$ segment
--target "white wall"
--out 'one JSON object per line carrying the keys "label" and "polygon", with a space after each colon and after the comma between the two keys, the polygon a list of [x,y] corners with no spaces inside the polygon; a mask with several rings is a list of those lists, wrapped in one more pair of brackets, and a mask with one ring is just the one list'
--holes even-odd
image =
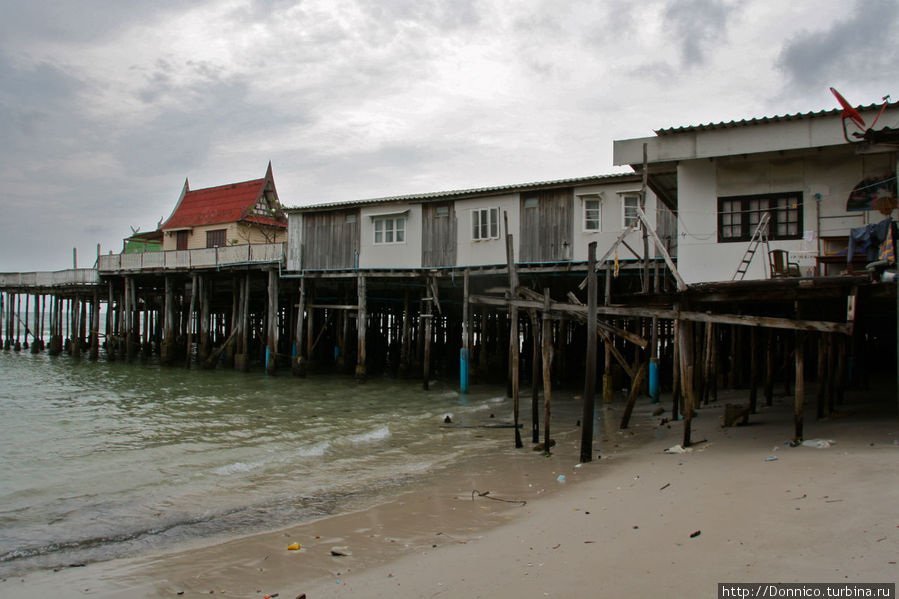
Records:
{"label": "white wall", "polygon": [[[813,276],[819,236],[847,236],[850,228],[882,219],[880,214],[845,212],[846,201],[853,187],[865,177],[883,175],[891,171],[891,158],[889,154],[856,156],[850,146],[845,146],[786,156],[778,154],[684,161],[678,165],[678,200],[681,223],[678,253],[678,268],[686,283],[731,280],[749,245],[748,241],[717,243],[717,198],[722,196],[762,194],[797,191],[803,193],[803,220],[801,232],[810,232],[811,240],[779,240],[770,242],[771,249],[784,249],[790,253],[790,261],[798,262],[803,276]],[[761,279],[766,276],[764,251],[761,247],[753,259],[744,279]],[[819,212],[822,217],[819,230]]]}
{"label": "white wall", "polygon": [[[359,268],[420,268],[422,249],[421,243],[422,231],[422,220],[421,205],[397,202],[385,205],[362,207],[359,214],[360,246]],[[407,216],[404,243],[374,245],[373,216],[380,215],[394,214],[408,210]]]}
{"label": "white wall", "polygon": [[[601,257],[614,242],[623,229],[623,205],[621,193],[628,192],[640,194],[641,182],[629,182],[577,187],[574,191],[573,220],[573,242],[572,261],[587,261],[587,244],[597,241],[597,259]],[[584,231],[584,196],[599,195],[601,200],[601,231]],[[648,188],[646,198],[645,212],[650,223],[655,223],[657,198]],[[643,248],[641,231],[633,231],[624,239],[642,258]],[[634,255],[622,245],[618,252],[620,261],[634,259]],[[656,255],[654,247],[650,241],[650,256]]]}
{"label": "white wall", "polygon": [[[687,284],[703,281],[730,280],[746,246],[742,244],[717,244],[717,176],[715,163],[707,160],[681,162],[677,168],[679,228],[677,268]],[[739,253],[735,259],[731,255]]]}
{"label": "white wall", "polygon": [[[477,266],[503,264],[507,262],[504,236],[503,213],[507,213],[509,228],[513,236],[516,259],[520,256],[519,221],[520,202],[519,193],[498,196],[459,200],[455,201],[455,212],[457,220],[457,264],[461,266]],[[500,208],[499,219],[500,235],[498,239],[472,240],[472,210],[494,207]]]}

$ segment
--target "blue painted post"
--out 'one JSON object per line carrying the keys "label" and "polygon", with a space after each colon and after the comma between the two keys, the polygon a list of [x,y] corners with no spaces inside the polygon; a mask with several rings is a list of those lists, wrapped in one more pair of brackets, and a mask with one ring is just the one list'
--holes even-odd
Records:
{"label": "blue painted post", "polygon": [[460,393],[467,393],[469,388],[469,353],[468,349],[462,348],[460,351]]}
{"label": "blue painted post", "polygon": [[649,380],[648,385],[649,391],[649,395],[651,399],[651,403],[658,403],[659,401],[660,388],[659,381],[659,373],[658,360],[655,358],[651,358],[649,365]]}

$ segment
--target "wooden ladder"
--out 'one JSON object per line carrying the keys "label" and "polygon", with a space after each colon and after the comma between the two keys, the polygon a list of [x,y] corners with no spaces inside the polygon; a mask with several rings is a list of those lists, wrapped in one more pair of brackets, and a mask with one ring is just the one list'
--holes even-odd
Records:
{"label": "wooden ladder", "polygon": [[770,251],[768,236],[768,226],[770,219],[770,212],[765,212],[762,216],[754,232],[747,249],[732,279],[733,280],[743,280],[751,262],[758,248],[759,244],[764,243],[767,251]]}

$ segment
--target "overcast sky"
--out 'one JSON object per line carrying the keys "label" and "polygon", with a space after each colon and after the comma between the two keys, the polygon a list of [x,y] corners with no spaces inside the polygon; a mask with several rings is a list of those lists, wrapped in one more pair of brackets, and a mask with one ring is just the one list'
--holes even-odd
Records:
{"label": "overcast sky", "polygon": [[899,5],[893,0],[643,0],[596,0],[577,2],[558,0],[381,0],[366,2],[333,0],[125,1],[117,0],[0,0],[0,272],[71,268],[73,246],[78,248],[79,266],[92,266],[98,242],[104,252],[119,251],[132,226],[146,232],[171,213],[186,176],[194,189],[262,177],[270,160],[281,201],[288,206],[613,173],[612,140],[652,135],[657,128],[836,108],[828,87],[835,86],[853,104],[871,104],[890,92],[899,100],[899,46],[891,35],[899,25]]}

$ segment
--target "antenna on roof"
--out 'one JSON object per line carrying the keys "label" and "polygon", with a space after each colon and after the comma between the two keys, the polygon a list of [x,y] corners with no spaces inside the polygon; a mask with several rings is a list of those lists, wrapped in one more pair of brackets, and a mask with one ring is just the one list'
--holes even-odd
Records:
{"label": "antenna on roof", "polygon": [[883,104],[874,120],[869,127],[857,109],[850,104],[833,86],[830,90],[837,100],[843,109],[841,114],[844,136],[847,142],[852,143],[848,136],[846,128],[846,120],[849,119],[860,131],[852,133],[854,138],[864,138],[866,131],[873,129],[889,102],[890,96],[889,94],[882,98]]}

